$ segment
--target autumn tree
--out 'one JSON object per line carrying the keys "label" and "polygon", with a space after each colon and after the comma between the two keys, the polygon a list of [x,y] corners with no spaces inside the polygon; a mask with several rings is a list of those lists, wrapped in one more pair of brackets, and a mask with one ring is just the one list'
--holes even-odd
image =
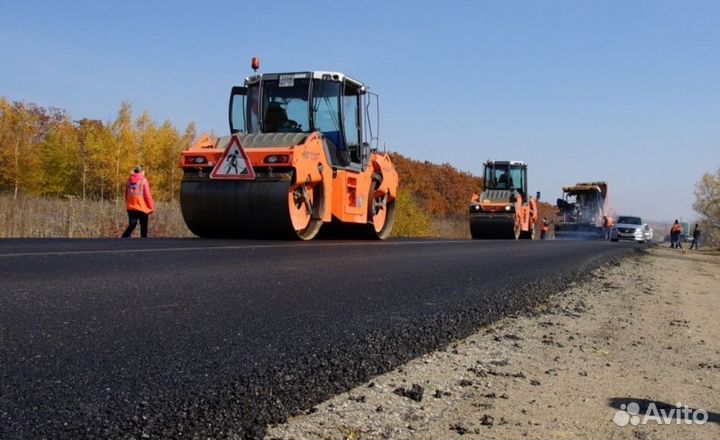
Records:
{"label": "autumn tree", "polygon": [[699,182],[696,183],[695,190],[696,199],[694,205],[694,210],[701,215],[701,220],[704,226],[704,240],[717,243],[720,238],[720,168],[714,173],[705,173]]}
{"label": "autumn tree", "polygon": [[180,152],[188,148],[193,142],[196,136],[196,127],[194,122],[190,122],[186,128],[182,136],[175,136],[175,141],[166,143],[162,154],[163,160],[158,163],[158,171],[164,176],[165,190],[169,195],[169,199],[174,202],[179,194],[180,183],[182,176],[182,171],[178,166],[178,160]]}
{"label": "autumn tree", "polygon": [[55,117],[40,148],[41,157],[38,166],[41,171],[40,182],[37,192],[42,195],[60,196],[69,194],[76,195],[81,191],[82,187],[80,179],[83,170],[81,145],[78,141],[78,132],[70,119],[64,113],[60,112]]}
{"label": "autumn tree", "polygon": [[432,222],[432,219],[427,212],[420,207],[414,195],[410,192],[401,189],[399,190],[395,208],[396,209],[395,220],[392,233],[394,236],[407,237],[418,237],[430,235]]}
{"label": "autumn tree", "polygon": [[123,102],[116,118],[111,124],[111,130],[114,137],[114,150],[110,154],[113,159],[114,167],[112,178],[113,196],[118,202],[123,194],[123,186],[125,182],[126,173],[131,169],[133,165],[138,163],[136,156],[136,134],[134,130],[132,118],[132,105],[128,102]]}
{"label": "autumn tree", "polygon": [[0,102],[0,157],[3,165],[0,169],[0,182],[4,188],[10,188],[16,199],[22,190],[35,195],[40,192],[42,182],[44,154],[42,146],[51,128],[63,118],[63,113],[57,109],[45,109],[34,104],[28,104],[17,102],[10,103],[3,98]]}
{"label": "autumn tree", "polygon": [[109,128],[99,120],[93,120],[84,118],[76,122],[79,168],[81,189],[80,194],[83,200],[89,196],[104,199],[106,182],[110,180],[113,161],[108,153],[114,150],[114,140]]}
{"label": "autumn tree", "polygon": [[467,215],[468,209],[468,204],[473,192],[481,191],[482,179],[469,173],[460,171],[448,164],[439,165],[429,162],[410,159],[398,153],[391,153],[393,163],[400,177],[400,187],[406,194],[411,195],[416,199],[419,207],[432,217],[441,218],[461,218]]}
{"label": "autumn tree", "polygon": [[10,146],[14,144],[13,120],[13,114],[14,110],[12,104],[4,98],[0,98],[0,165],[0,188],[5,189],[9,188],[13,185],[12,165],[14,165],[14,156],[13,158],[14,149]]}
{"label": "autumn tree", "polygon": [[107,122],[89,119],[72,120],[63,110],[16,102],[0,97],[0,164],[0,191],[10,192],[16,197],[21,194],[56,196],[74,195],[82,198],[113,199],[119,201],[122,197],[127,176],[135,165],[144,164],[152,183],[155,197],[159,200],[177,200],[182,172],[178,168],[179,153],[192,144],[196,135],[195,123],[190,123],[182,133],[168,120],[158,125],[146,111],[133,119],[132,106],[127,101],[122,104],[115,118]]}

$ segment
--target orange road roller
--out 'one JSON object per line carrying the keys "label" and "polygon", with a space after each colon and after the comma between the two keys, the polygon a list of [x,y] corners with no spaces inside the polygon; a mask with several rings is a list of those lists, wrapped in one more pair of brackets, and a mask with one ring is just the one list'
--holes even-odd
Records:
{"label": "orange road roller", "polygon": [[473,194],[469,209],[469,220],[472,239],[533,239],[538,213],[538,207],[537,202],[540,196],[539,192],[533,197],[529,197],[527,191],[527,164],[517,161],[488,161],[484,163],[483,181],[484,189],[480,195]]}
{"label": "orange road roller", "polygon": [[205,138],[181,153],[180,166],[183,170],[180,198],[182,214],[189,229],[198,237],[292,239],[311,240],[325,229],[342,238],[364,238],[385,239],[390,235],[394,221],[398,176],[388,153],[378,151],[379,108],[377,95],[371,93],[366,85],[342,73],[314,71],[310,72],[256,74],[245,79],[244,86],[232,87],[229,105],[230,135],[213,140]]}

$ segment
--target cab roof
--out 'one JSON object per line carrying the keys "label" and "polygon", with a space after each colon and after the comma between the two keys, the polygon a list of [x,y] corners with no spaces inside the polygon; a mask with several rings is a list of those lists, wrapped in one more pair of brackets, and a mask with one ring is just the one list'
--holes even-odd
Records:
{"label": "cab roof", "polygon": [[363,89],[367,88],[365,84],[349,76],[339,72],[325,71],[309,71],[307,72],[297,72],[275,73],[265,73],[251,76],[246,79],[246,84],[253,84],[263,80],[277,80],[281,76],[291,76],[296,79],[323,79],[341,82],[346,81],[354,85]]}
{"label": "cab roof", "polygon": [[563,192],[570,194],[582,192],[593,191],[599,192],[601,193],[607,191],[607,183],[603,181],[599,181],[597,182],[584,182],[571,186],[563,187]]}
{"label": "cab roof", "polygon": [[520,161],[500,161],[486,160],[485,165],[490,165],[488,166],[497,165],[515,165],[526,166],[528,165],[524,162]]}

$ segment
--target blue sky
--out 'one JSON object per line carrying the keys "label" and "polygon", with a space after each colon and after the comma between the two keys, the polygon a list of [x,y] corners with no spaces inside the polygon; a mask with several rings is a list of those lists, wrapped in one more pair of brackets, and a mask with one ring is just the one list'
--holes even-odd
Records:
{"label": "blue sky", "polygon": [[270,2],[0,1],[0,96],[64,108],[74,117],[111,119],[123,100],[131,101],[136,112],[147,110],[159,121],[167,119],[181,127],[195,120],[200,131],[227,132],[226,100],[230,88],[250,73],[250,57],[261,56],[262,71],[339,70],[366,82],[381,98],[381,136],[388,148],[418,159],[450,164],[479,175],[485,158],[523,160],[529,163],[530,191],[541,191],[545,201],[554,201],[561,193],[561,187],[578,181],[609,180],[614,210],[660,220],[692,217],[693,187],[704,172],[716,171],[720,164],[720,1],[467,1],[289,2],[278,0]]}

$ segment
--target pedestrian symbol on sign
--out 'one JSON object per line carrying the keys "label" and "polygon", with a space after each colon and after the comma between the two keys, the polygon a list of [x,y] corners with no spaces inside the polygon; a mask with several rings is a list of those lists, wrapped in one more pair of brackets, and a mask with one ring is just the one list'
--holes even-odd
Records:
{"label": "pedestrian symbol on sign", "polygon": [[242,161],[242,171],[239,170],[238,165],[238,156],[240,156],[238,152],[236,150],[230,154],[226,160],[227,167],[224,174],[239,174],[246,173],[246,168],[244,160],[240,157],[240,161]]}
{"label": "pedestrian symbol on sign", "polygon": [[227,179],[250,180],[255,179],[255,174],[250,162],[243,148],[237,135],[234,135],[231,139],[223,154],[210,175],[214,179]]}

